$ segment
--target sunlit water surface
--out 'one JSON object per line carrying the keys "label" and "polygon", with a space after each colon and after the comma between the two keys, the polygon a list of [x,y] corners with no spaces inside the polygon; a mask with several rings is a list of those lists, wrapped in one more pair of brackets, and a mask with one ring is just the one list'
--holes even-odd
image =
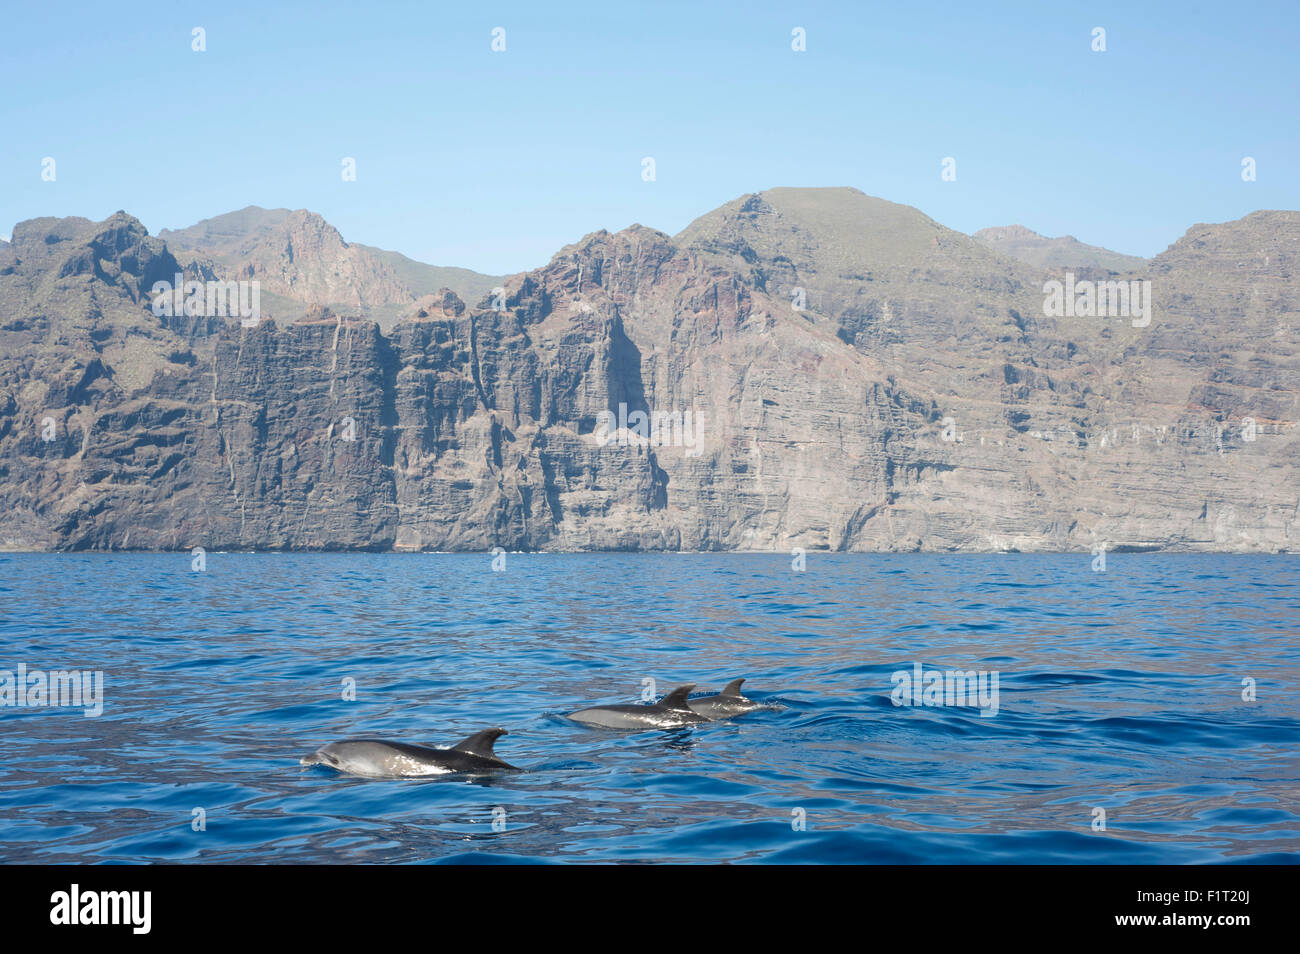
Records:
{"label": "sunlit water surface", "polygon": [[[503,573],[484,555],[301,555],[208,553],[204,572],[192,572],[190,554],[0,555],[0,668],[102,670],[106,702],[98,719],[69,708],[0,708],[0,860],[42,862],[416,862],[490,860],[717,862],[1289,862],[1300,845],[1300,559],[1280,556],[1110,555],[1104,574],[1082,556],[809,555],[805,573],[783,555],[510,555]],[[327,741],[365,734],[446,747],[491,725],[509,729],[496,752],[527,772],[483,779],[365,780],[300,766],[298,758]],[[649,677],[661,693],[684,681],[712,690],[741,675],[748,695],[783,708],[685,730],[628,734],[579,727],[562,714],[598,702],[635,702]],[[998,672],[998,712],[989,718],[970,707],[894,706],[891,675],[914,666]],[[1256,701],[1242,701],[1245,679],[1255,680]],[[343,699],[346,679],[356,680],[355,702]]]}

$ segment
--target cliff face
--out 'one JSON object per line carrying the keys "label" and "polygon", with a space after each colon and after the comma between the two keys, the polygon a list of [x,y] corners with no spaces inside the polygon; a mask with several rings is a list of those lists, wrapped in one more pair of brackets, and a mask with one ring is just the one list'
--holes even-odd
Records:
{"label": "cliff face", "polygon": [[[1043,273],[902,207],[848,190],[775,190],[730,202],[673,238],[644,227],[595,233],[560,251],[545,268],[507,280],[505,300],[469,307],[450,291],[425,296],[385,334],[376,323],[319,308],[292,324],[264,321],[255,327],[205,316],[154,317],[148,290],[181,268],[166,245],[122,212],[101,224],[74,219],[22,222],[0,255],[0,499],[6,514],[0,545],[11,548],[636,549],[1077,549],[1137,547],[1242,550],[1296,549],[1300,390],[1294,270],[1300,242],[1300,214],[1261,212],[1235,223],[1195,227],[1147,269],[1156,306],[1152,322],[1044,316]],[[186,277],[212,277],[199,262]]]}

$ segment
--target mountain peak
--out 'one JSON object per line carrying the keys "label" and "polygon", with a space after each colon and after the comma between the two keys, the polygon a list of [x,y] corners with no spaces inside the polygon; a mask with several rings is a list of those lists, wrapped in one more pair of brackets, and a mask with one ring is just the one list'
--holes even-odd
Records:
{"label": "mountain peak", "polygon": [[675,237],[679,243],[706,251],[731,249],[744,254],[739,246],[761,244],[780,256],[785,246],[806,247],[810,241],[823,249],[837,249],[846,259],[883,261],[892,258],[912,259],[927,254],[936,236],[950,232],[913,207],[890,202],[850,187],[780,188],[740,196],[692,222]]}
{"label": "mountain peak", "polygon": [[1131,256],[1083,243],[1073,236],[1047,237],[1022,225],[984,228],[974,233],[973,238],[995,252],[1039,268],[1054,269],[1070,268],[1122,273],[1142,271],[1146,266],[1147,260],[1137,256]]}
{"label": "mountain peak", "polygon": [[46,217],[26,220],[15,225],[8,251],[17,260],[36,268],[48,268],[52,262],[61,262],[60,271],[63,275],[98,274],[101,278],[120,275],[131,287],[133,296],[138,298],[140,279],[155,279],[158,267],[174,267],[174,260],[160,240],[150,237],[147,229],[138,218],[119,210],[100,222],[81,217]]}
{"label": "mountain peak", "polygon": [[1300,211],[1276,210],[1258,210],[1239,219],[1221,223],[1199,223],[1189,228],[1186,233],[1152,261],[1153,268],[1160,272],[1175,266],[1222,269],[1221,285],[1231,278],[1241,278],[1253,274],[1291,274],[1291,270],[1300,265]]}
{"label": "mountain peak", "polygon": [[612,250],[617,248],[648,244],[670,252],[675,249],[673,239],[665,233],[653,228],[636,223],[612,233],[606,229],[600,229],[585,235],[579,240],[564,247],[552,256],[552,263],[561,262],[570,262],[577,258],[589,256],[598,252],[604,257],[608,257]]}
{"label": "mountain peak", "polygon": [[181,230],[164,230],[159,236],[172,247],[198,260],[211,260],[214,272],[223,278],[258,280],[276,316],[292,320],[296,315],[320,321],[321,308],[328,306],[332,314],[372,317],[385,328],[413,306],[418,298],[443,286],[452,286],[463,296],[479,298],[498,281],[464,269],[439,269],[384,250],[347,242],[339,230],[321,215],[308,209],[266,209],[251,205],[239,210],[209,218]]}
{"label": "mountain peak", "polygon": [[1014,224],[1009,226],[995,227],[988,227],[973,233],[973,237],[987,243],[1013,241],[1047,240],[1048,238],[1020,224]]}

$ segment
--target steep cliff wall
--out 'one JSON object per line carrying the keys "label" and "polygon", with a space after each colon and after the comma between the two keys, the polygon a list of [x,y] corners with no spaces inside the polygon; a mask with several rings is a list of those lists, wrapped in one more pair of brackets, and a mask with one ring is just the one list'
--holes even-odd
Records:
{"label": "steep cliff wall", "polygon": [[[50,549],[701,549],[1144,549],[1297,550],[1300,375],[1295,271],[1300,214],[1263,212],[1223,226],[1197,226],[1135,278],[1152,282],[1154,320],[1051,317],[1044,312],[1044,272],[934,223],[917,211],[847,190],[774,190],[723,205],[674,238],[641,226],[593,234],[559,251],[546,267],[505,281],[505,299],[468,306],[449,291],[424,297],[385,333],[373,322],[319,308],[291,324],[154,314],[150,289],[183,269],[168,247],[129,216],[22,222],[0,253],[0,547]],[[184,277],[204,281],[214,274],[195,262]]]}

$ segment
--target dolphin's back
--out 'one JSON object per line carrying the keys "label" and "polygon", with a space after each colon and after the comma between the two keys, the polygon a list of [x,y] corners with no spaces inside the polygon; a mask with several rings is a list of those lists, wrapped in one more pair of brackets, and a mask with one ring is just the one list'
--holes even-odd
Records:
{"label": "dolphin's back", "polygon": [[604,728],[634,729],[647,728],[671,728],[709,720],[693,711],[686,703],[693,684],[688,684],[675,689],[658,702],[650,705],[624,704],[592,707],[570,713],[569,718],[582,723]]}
{"label": "dolphin's back", "polygon": [[718,721],[763,708],[761,704],[754,702],[741,694],[740,689],[745,679],[741,678],[732,681],[726,685],[720,693],[689,700],[689,705],[692,710],[712,721]]}
{"label": "dolphin's back", "polygon": [[300,761],[303,765],[322,764],[346,773],[370,777],[415,777],[437,775],[455,772],[479,772],[514,768],[492,754],[492,743],[503,730],[488,730],[472,736],[455,749],[441,749],[396,741],[367,738],[345,740],[324,746]]}
{"label": "dolphin's back", "polygon": [[594,707],[576,711],[570,714],[570,719],[587,724],[607,728],[633,728],[656,727],[664,723],[655,706],[622,704]]}

